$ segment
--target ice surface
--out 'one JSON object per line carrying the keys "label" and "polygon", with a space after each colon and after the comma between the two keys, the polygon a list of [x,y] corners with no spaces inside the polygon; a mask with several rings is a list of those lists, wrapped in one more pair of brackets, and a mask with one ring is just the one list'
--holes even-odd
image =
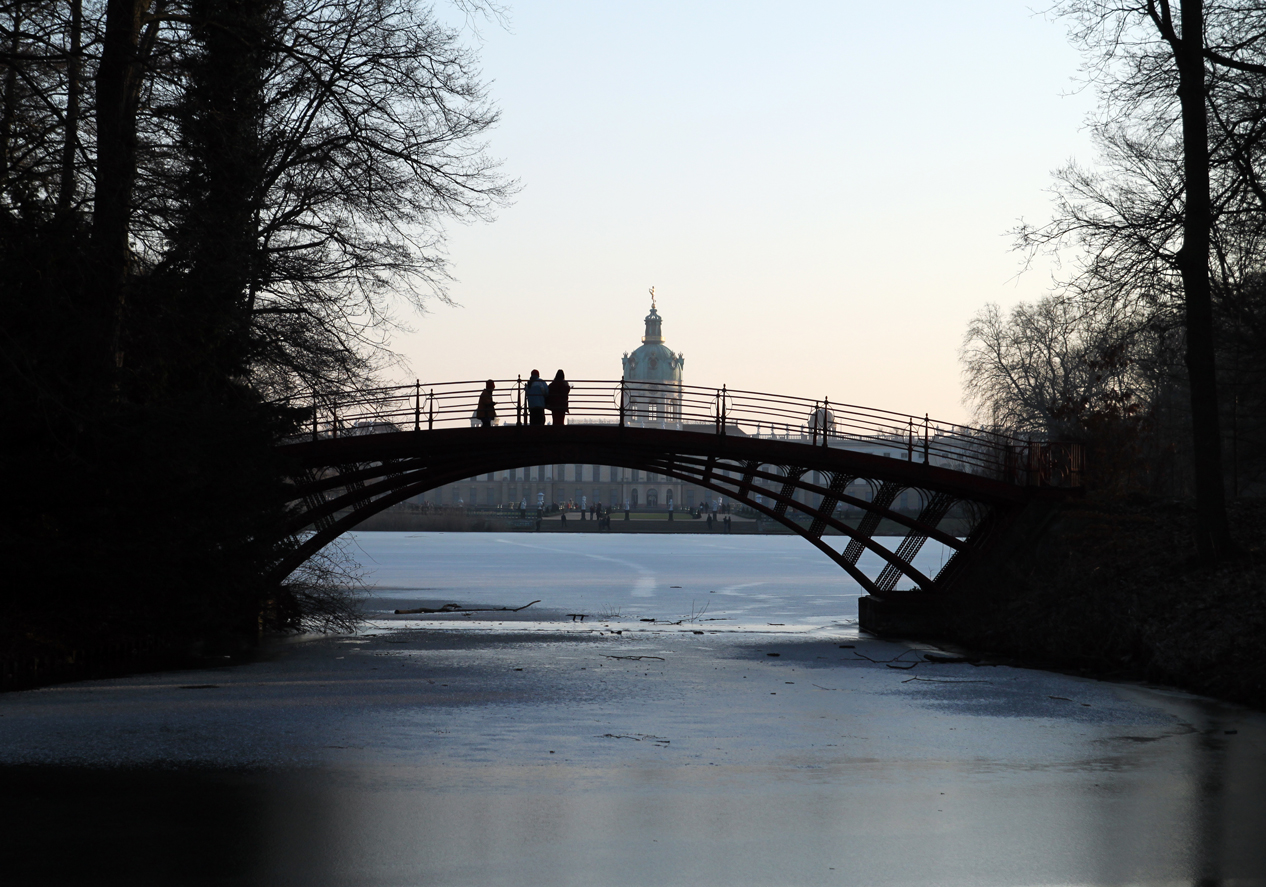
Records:
{"label": "ice surface", "polygon": [[[343,547],[361,565],[372,596],[369,611],[383,612],[435,601],[515,607],[540,599],[539,609],[600,616],[617,614],[624,619],[689,620],[716,629],[786,628],[855,628],[861,587],[824,554],[797,536],[612,535],[580,534],[386,533],[350,533]],[[938,543],[929,543],[916,559],[915,567],[933,575],[946,555]],[[858,564],[864,573],[875,576],[883,565],[878,556],[866,551]]]}

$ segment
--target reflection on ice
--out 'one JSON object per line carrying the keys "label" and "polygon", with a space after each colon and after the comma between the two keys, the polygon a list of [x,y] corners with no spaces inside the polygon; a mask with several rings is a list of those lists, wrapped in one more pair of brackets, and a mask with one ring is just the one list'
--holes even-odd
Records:
{"label": "reflection on ice", "polygon": [[657,586],[657,582],[653,576],[645,576],[637,578],[631,591],[631,597],[650,597],[654,595]]}

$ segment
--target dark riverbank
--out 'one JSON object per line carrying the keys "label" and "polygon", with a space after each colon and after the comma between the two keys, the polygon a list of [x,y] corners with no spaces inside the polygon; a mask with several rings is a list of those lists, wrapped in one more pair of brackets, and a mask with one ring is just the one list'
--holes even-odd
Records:
{"label": "dark riverbank", "polygon": [[1013,657],[1033,664],[1115,678],[1158,682],[1266,710],[1266,502],[1245,499],[1231,504],[1233,531],[1246,552],[1241,559],[1214,567],[1196,561],[1191,529],[1195,515],[1188,504],[1169,501],[1086,501],[1061,505],[1038,542],[966,589],[945,613],[942,631],[929,632],[974,649]]}

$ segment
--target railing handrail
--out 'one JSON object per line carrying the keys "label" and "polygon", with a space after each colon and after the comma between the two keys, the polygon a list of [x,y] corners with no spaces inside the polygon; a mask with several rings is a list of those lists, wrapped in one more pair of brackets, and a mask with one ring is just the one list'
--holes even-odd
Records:
{"label": "railing handrail", "polygon": [[[1080,482],[1083,454],[1073,445],[1023,439],[1000,431],[877,408],[846,403],[827,397],[804,397],[738,389],[623,379],[609,380],[569,379],[569,422],[584,424],[596,420],[622,427],[707,428],[718,434],[801,441],[811,446],[843,446],[860,443],[890,443],[909,461],[921,461],[975,474],[986,474],[1020,484],[1050,483],[1057,468]],[[422,431],[424,413],[426,429],[476,422],[474,414],[487,379],[428,383],[408,383],[285,400],[312,409],[312,415],[304,424],[304,436],[312,439],[373,433],[384,423],[394,430]],[[523,378],[494,379],[493,401],[502,425],[527,425],[527,408],[523,401]],[[1065,447],[1064,455],[1052,454],[1051,447]]]}

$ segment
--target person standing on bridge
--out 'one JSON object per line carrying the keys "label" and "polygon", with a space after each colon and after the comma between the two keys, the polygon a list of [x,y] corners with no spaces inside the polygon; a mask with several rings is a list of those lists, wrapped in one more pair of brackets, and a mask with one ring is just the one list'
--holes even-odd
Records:
{"label": "person standing on bridge", "polygon": [[549,387],[540,377],[539,370],[533,369],[529,380],[525,387],[524,392],[526,396],[530,425],[545,425],[545,410]]}
{"label": "person standing on bridge", "polygon": [[491,427],[492,423],[496,417],[496,411],[492,393],[495,388],[495,381],[488,379],[485,388],[480,394],[475,415],[476,419],[480,422],[482,427]]}
{"label": "person standing on bridge", "polygon": [[554,378],[548,385],[548,393],[545,404],[552,414],[554,425],[563,425],[565,415],[568,411],[568,402],[571,386],[566,382],[563,369],[559,369]]}

